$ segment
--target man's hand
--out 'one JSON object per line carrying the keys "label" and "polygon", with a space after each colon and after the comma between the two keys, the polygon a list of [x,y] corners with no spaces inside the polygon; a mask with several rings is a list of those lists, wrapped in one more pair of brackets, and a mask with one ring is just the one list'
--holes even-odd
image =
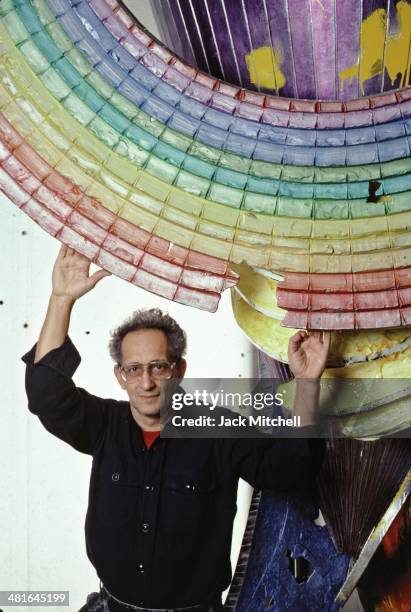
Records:
{"label": "man's hand", "polygon": [[62,245],[53,268],[52,279],[52,295],[61,299],[66,299],[70,302],[74,302],[95,287],[96,284],[104,277],[111,275],[111,273],[104,270],[97,271],[90,276],[89,273],[91,262],[84,256],[78,253],[69,247]]}
{"label": "man's hand", "polygon": [[326,366],[331,338],[331,333],[322,331],[311,332],[299,331],[290,338],[288,346],[288,356],[290,368],[296,379],[306,379],[315,380],[320,378]]}
{"label": "man's hand", "polygon": [[104,277],[111,274],[103,270],[99,270],[90,276],[89,271],[91,262],[85,257],[79,254],[69,247],[62,245],[53,268],[52,279],[52,292],[49,302],[46,316],[40,334],[36,349],[34,362],[36,363],[51,350],[60,347],[68,334],[71,312],[76,300],[88,292]]}

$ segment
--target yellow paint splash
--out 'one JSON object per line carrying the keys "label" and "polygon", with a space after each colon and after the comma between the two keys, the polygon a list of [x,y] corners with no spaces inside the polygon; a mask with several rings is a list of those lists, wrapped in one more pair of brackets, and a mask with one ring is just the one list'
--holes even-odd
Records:
{"label": "yellow paint splash", "polygon": [[245,57],[250,76],[250,81],[259,88],[264,88],[278,91],[286,84],[286,78],[281,70],[282,54],[280,47],[274,49],[270,46],[266,46],[254,50]]}
{"label": "yellow paint splash", "polygon": [[[345,83],[358,78],[362,95],[364,95],[364,82],[383,72],[384,54],[384,49],[386,30],[387,11],[383,9],[376,9],[361,25],[361,46],[359,62],[339,73],[340,85],[340,92],[344,91]],[[410,76],[411,57],[409,53],[411,32],[411,4],[404,0],[400,0],[396,7],[398,22],[398,32],[389,36],[386,42],[385,67],[393,85],[399,74],[401,75],[400,89],[408,85]]]}

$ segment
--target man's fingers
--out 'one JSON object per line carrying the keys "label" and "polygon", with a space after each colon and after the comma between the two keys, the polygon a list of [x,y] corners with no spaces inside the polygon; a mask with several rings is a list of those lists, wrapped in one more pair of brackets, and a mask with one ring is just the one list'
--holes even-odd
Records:
{"label": "man's fingers", "polygon": [[81,262],[85,263],[86,261],[89,266],[91,265],[91,261],[89,258],[73,249],[69,248],[70,254],[69,254],[73,261]]}
{"label": "man's fingers", "polygon": [[89,258],[70,247],[66,246],[65,258],[71,262],[69,263],[78,263],[76,262],[87,263],[89,267],[91,265],[91,261]]}
{"label": "man's fingers", "polygon": [[331,332],[329,331],[323,331],[323,341],[322,339],[325,348],[328,350],[329,350],[331,343]]}
{"label": "man's fingers", "polygon": [[304,331],[300,331],[290,337],[289,342],[289,347],[293,350],[295,350],[299,348],[299,347],[306,337],[306,332]]}
{"label": "man's fingers", "polygon": [[90,276],[89,281],[90,287],[94,287],[101,279],[107,276],[111,276],[111,273],[105,270],[99,270],[95,272]]}
{"label": "man's fingers", "polygon": [[68,249],[67,245],[66,245],[62,243],[59,250],[57,259],[64,259],[64,258],[67,254]]}
{"label": "man's fingers", "polygon": [[329,346],[331,338],[331,332],[329,331],[319,330],[321,331],[314,331],[310,333],[311,336],[319,340],[322,344],[327,345]]}
{"label": "man's fingers", "polygon": [[321,331],[314,330],[309,332],[309,337],[312,337],[321,342],[322,342],[322,336],[323,332]]}
{"label": "man's fingers", "polygon": [[305,337],[306,333],[305,331],[299,331],[290,337],[289,341],[294,343],[298,342],[303,338]]}
{"label": "man's fingers", "polygon": [[313,331],[309,332],[308,337],[310,337],[314,338],[324,345],[324,346],[329,348],[331,341],[331,332],[322,330]]}
{"label": "man's fingers", "polygon": [[81,259],[87,260],[87,258],[72,248],[62,243],[60,247],[58,255],[58,259],[62,259],[74,257]]}

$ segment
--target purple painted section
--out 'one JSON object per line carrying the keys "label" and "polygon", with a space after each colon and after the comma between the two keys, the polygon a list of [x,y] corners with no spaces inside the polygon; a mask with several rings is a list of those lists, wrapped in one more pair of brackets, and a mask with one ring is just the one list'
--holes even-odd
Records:
{"label": "purple painted section", "polygon": [[[178,3],[174,0],[155,0],[153,7],[154,14],[161,30],[168,28],[168,35],[172,42],[171,49],[180,55],[185,61],[194,66],[200,68],[199,58],[194,55],[190,42],[190,38],[186,30],[178,7]],[[169,22],[163,17],[159,16],[163,10],[166,16],[170,10],[172,14],[173,20]],[[175,38],[178,32],[178,39]]]}
{"label": "purple painted section", "polygon": [[204,2],[198,3],[193,3],[194,13],[190,6],[190,2],[180,0],[180,6],[185,17],[188,29],[191,35],[196,37],[197,41],[195,48],[198,47],[199,53],[203,54],[203,46],[206,51],[208,66],[209,67],[207,71],[219,78],[224,80],[224,75],[218,60],[218,55],[206,9]]}
{"label": "purple painted section", "polygon": [[282,382],[288,382],[292,380],[293,376],[289,367],[288,364],[280,361],[278,361],[269,356],[262,350],[258,350],[259,370],[261,378],[267,378],[278,379]]}
{"label": "purple painted section", "polygon": [[343,2],[336,2],[336,21],[337,51],[337,83],[338,93],[337,97],[340,99],[351,99],[360,96],[359,87],[358,76],[354,76],[348,80],[342,81],[340,74],[357,65],[360,53],[360,35],[361,13],[361,3],[356,0],[346,0]]}
{"label": "purple painted section", "polygon": [[[286,97],[329,100],[346,100],[396,89],[400,86],[401,77],[391,73],[396,67],[391,65],[390,76],[383,66],[387,11],[389,6],[391,20],[390,37],[398,30],[397,6],[400,0],[152,0],[152,5],[165,39],[172,42],[172,48],[188,62],[217,77],[249,89],[259,89],[263,92],[276,94],[276,83],[279,95]],[[260,87],[251,83],[246,58],[252,51],[267,46],[281,51],[280,70],[286,84],[272,82],[273,88],[268,89],[260,83]],[[361,24],[372,15],[372,26],[361,42]],[[375,36],[381,41],[380,48],[375,50]],[[399,52],[404,54],[404,66],[408,52],[404,47]]]}
{"label": "purple painted section", "polygon": [[[296,83],[293,63],[294,51],[291,40],[288,17],[288,5],[287,0],[266,0],[267,9],[272,41],[272,45],[274,49],[279,48],[282,54],[281,71],[285,75],[286,81],[285,85],[280,91],[280,95],[293,98],[297,98]],[[265,20],[263,11],[261,18]]]}
{"label": "purple painted section", "polygon": [[[247,29],[241,6],[241,0],[218,0],[213,3],[220,6],[223,2],[227,15],[227,20],[230,25],[231,35],[233,39],[235,47],[235,52],[241,76],[241,82],[237,77],[230,82],[249,88],[254,89],[254,86],[250,83],[248,70],[245,58],[251,51]],[[224,11],[221,7],[221,23],[225,23]],[[230,60],[234,53],[230,50]],[[212,1],[209,0],[210,6]]]}
{"label": "purple painted section", "polygon": [[[162,41],[179,56],[187,57],[187,59],[192,64],[195,60],[190,48],[187,36],[185,34],[181,29],[181,21],[178,28],[170,4],[170,0],[167,0],[161,3],[162,9],[160,10],[156,10],[157,23],[160,31]],[[159,0],[154,0],[155,4],[159,5]]]}
{"label": "purple painted section", "polygon": [[321,99],[336,99],[337,95],[336,86],[336,68],[335,59],[336,51],[335,22],[336,18],[334,10],[335,7],[334,0],[311,0],[312,29],[313,35],[314,59],[316,86],[316,98]]}
{"label": "purple painted section", "polygon": [[223,64],[224,72],[224,78],[227,82],[241,84],[243,82],[244,76],[237,67],[238,62],[236,54],[232,46],[230,38],[230,33],[232,24],[229,19],[226,20],[224,16],[223,2],[218,3],[208,0],[203,1],[207,3],[209,11],[209,20],[211,23],[211,27],[218,42],[218,47],[221,60]]}
{"label": "purple painted section", "polygon": [[291,38],[293,49],[298,49],[299,53],[294,53],[294,62],[297,88],[296,97],[301,98],[310,98],[316,90],[313,53],[313,46],[311,24],[310,19],[302,19],[301,15],[309,15],[310,9],[309,4],[310,0],[288,0],[288,5],[290,29]]}
{"label": "purple painted section", "polygon": [[[196,60],[196,65],[202,70],[211,73],[209,59],[214,51],[214,47],[207,48],[203,50],[197,26],[196,25],[196,21],[190,7],[190,3],[186,0],[174,0],[170,5],[172,6],[173,14],[179,16],[182,24],[183,31],[189,36]],[[197,15],[197,2],[193,2],[193,7],[195,8],[195,12]],[[215,76],[221,76],[221,73]],[[200,4],[203,8],[203,3]],[[179,9],[180,6],[181,12]]]}
{"label": "purple painted section", "polygon": [[[263,2],[257,3],[252,0],[239,0],[237,4],[239,13],[238,18],[244,19],[248,25],[249,35],[251,39],[251,50],[269,46],[273,45],[272,44],[270,28],[265,18],[262,22],[263,8]],[[260,83],[256,86],[259,91],[264,91],[264,88]],[[250,83],[248,68],[247,71],[247,82]]]}

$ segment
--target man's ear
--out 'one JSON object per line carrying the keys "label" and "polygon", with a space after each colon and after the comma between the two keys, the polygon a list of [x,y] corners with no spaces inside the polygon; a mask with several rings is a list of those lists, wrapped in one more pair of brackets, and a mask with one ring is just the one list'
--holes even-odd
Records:
{"label": "man's ear", "polygon": [[126,388],[126,384],[122,377],[121,376],[120,371],[120,367],[116,364],[114,367],[114,373],[117,380],[122,388],[123,389],[125,390]]}

